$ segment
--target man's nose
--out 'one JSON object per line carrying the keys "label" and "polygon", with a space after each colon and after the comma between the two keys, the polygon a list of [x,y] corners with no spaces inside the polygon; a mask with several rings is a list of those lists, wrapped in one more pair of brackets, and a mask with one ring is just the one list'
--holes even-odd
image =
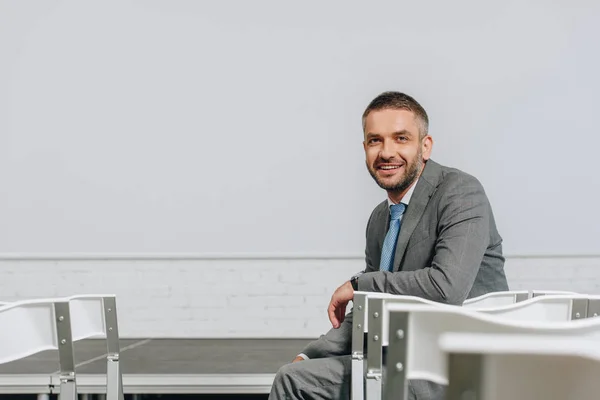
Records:
{"label": "man's nose", "polygon": [[393,143],[389,140],[384,140],[381,148],[380,155],[381,158],[386,159],[392,158],[395,154],[395,149]]}

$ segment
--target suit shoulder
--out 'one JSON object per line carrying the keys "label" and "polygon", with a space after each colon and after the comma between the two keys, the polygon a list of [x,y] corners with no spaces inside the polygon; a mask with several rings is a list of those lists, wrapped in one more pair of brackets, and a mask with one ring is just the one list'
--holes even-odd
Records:
{"label": "suit shoulder", "polygon": [[442,174],[440,182],[440,186],[450,189],[455,189],[460,191],[464,190],[465,191],[484,191],[483,186],[479,179],[473,175],[454,167],[442,167]]}

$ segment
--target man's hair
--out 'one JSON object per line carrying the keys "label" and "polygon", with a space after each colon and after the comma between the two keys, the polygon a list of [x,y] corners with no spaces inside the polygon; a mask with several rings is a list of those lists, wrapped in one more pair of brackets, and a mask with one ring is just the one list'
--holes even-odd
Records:
{"label": "man's hair", "polygon": [[421,139],[428,134],[429,120],[425,110],[415,99],[408,95],[400,92],[390,91],[379,94],[375,99],[373,99],[364,112],[362,118],[363,131],[365,130],[366,118],[371,111],[377,111],[387,109],[399,109],[413,112],[419,126],[419,138]]}

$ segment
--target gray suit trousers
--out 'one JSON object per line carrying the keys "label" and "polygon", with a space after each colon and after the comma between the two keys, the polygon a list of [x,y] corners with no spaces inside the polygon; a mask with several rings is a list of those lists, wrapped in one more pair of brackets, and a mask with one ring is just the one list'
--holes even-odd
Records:
{"label": "gray suit trousers", "polygon": [[[288,364],[280,368],[274,380],[270,394],[269,400],[294,400],[298,399],[307,400],[325,399],[329,400],[350,399],[351,387],[351,355],[306,360]],[[420,381],[409,381],[408,400],[445,400],[445,387],[428,382],[419,380]]]}

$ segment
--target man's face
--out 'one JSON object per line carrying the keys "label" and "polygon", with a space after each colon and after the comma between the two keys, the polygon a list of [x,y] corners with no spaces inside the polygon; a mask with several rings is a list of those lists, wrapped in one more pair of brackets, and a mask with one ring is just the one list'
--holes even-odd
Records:
{"label": "man's face", "polygon": [[365,151],[367,167],[371,175],[381,188],[393,192],[402,193],[410,186],[419,175],[425,162],[430,156],[432,141],[431,137],[419,138],[419,125],[412,111],[393,109],[385,109],[370,112],[365,121],[365,139],[363,143]]}

